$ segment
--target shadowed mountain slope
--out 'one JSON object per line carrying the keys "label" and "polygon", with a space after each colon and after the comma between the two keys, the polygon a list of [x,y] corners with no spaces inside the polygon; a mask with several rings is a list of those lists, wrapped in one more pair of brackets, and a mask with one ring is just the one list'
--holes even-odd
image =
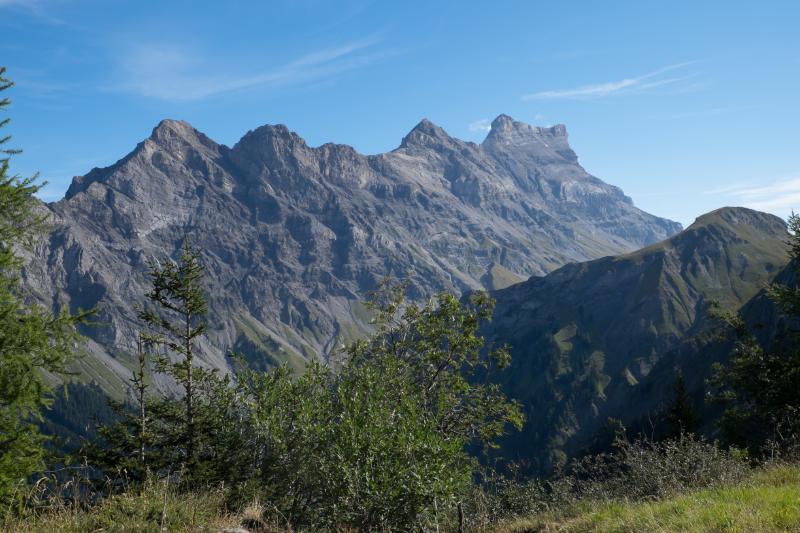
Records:
{"label": "shadowed mountain slope", "polygon": [[[713,320],[707,315],[712,300],[724,308],[735,311],[757,295],[788,263],[786,226],[780,218],[744,208],[724,208],[699,217],[694,224],[676,236],[633,253],[565,266],[543,277],[536,277],[495,293],[497,306],[489,337],[511,345],[512,369],[504,375],[508,394],[522,402],[530,416],[522,433],[509,437],[505,449],[516,457],[540,460],[535,466],[546,471],[587,446],[611,416],[629,423],[654,412],[669,396],[675,373],[663,363],[705,357],[698,334],[705,333]],[[653,368],[659,368],[659,380],[648,379]],[[711,361],[698,365],[707,370]]]}

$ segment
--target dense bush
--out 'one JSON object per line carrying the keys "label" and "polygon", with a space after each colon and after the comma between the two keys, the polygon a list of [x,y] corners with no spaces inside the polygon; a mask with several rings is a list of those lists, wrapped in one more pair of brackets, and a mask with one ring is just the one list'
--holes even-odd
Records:
{"label": "dense bush", "polygon": [[395,291],[378,311],[377,333],[369,339],[354,343],[345,350],[343,363],[336,373],[315,362],[296,380],[285,367],[266,374],[249,372],[241,380],[252,441],[246,447],[254,456],[256,477],[249,479],[247,484],[260,501],[270,502],[271,512],[293,527],[354,527],[361,530],[412,530],[452,520],[459,502],[467,497],[479,466],[467,446],[488,446],[512,424],[519,425],[522,421],[516,405],[507,401],[496,386],[469,379],[478,371],[485,372],[506,361],[504,352],[482,352],[483,340],[475,334],[481,320],[489,316],[491,301],[484,295],[476,295],[467,305],[448,295],[441,295],[422,306],[410,304],[401,310],[400,292]]}
{"label": "dense bush", "polygon": [[682,434],[676,438],[655,442],[640,438],[633,441],[619,435],[611,452],[588,456],[573,461],[562,471],[547,479],[518,480],[513,476],[497,476],[490,478],[481,490],[474,492],[468,506],[468,513],[476,523],[486,526],[502,520],[518,517],[528,517],[546,512],[563,511],[581,503],[604,501],[636,501],[661,499],[695,490],[739,482],[752,471],[748,462],[741,452],[724,450],[715,443],[709,443],[689,434]]}
{"label": "dense bush", "polygon": [[735,450],[729,451],[721,448],[715,443],[710,443],[689,434],[683,434],[676,438],[655,442],[644,439],[630,440],[623,438],[617,438],[612,452],[586,458],[573,463],[566,479],[570,480],[575,495],[579,498],[600,499],[604,498],[634,500],[657,499],[694,489],[698,489],[740,480],[747,474],[749,467],[744,455]]}

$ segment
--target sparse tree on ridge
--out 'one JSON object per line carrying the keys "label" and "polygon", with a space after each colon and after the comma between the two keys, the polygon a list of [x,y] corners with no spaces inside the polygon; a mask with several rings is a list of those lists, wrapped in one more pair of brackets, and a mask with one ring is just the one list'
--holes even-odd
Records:
{"label": "sparse tree on ridge", "polygon": [[207,372],[195,366],[196,343],[206,330],[205,318],[209,307],[202,287],[203,271],[199,252],[184,239],[179,262],[168,261],[162,266],[152,262],[150,274],[153,289],[145,295],[153,305],[140,310],[139,317],[153,329],[152,340],[165,346],[180,359],[174,362],[162,358],[158,368],[174,378],[182,388],[185,411],[185,425],[184,438],[185,462],[191,474],[195,458],[196,444],[195,408],[198,394],[197,383]]}

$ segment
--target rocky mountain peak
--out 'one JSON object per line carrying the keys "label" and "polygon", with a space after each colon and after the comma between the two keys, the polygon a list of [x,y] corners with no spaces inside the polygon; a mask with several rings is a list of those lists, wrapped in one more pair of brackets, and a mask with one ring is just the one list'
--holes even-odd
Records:
{"label": "rocky mountain peak", "polygon": [[270,125],[268,124],[249,131],[234,145],[232,152],[236,158],[237,154],[246,154],[258,160],[270,159],[290,153],[306,150],[308,147],[304,139],[283,124]]}
{"label": "rocky mountain peak", "polygon": [[569,145],[566,127],[562,123],[551,127],[539,127],[515,120],[507,115],[501,114],[492,122],[490,131],[482,145],[491,152],[504,152],[510,150],[527,154],[542,162],[549,160],[563,160],[571,163],[577,161],[577,156]]}
{"label": "rocky mountain peak", "polygon": [[527,137],[534,138],[549,137],[553,138],[562,137],[567,137],[566,125],[558,124],[551,127],[541,127],[533,126],[523,122],[517,121],[505,114],[500,114],[491,124],[491,128],[489,136],[495,138],[504,138],[509,139],[515,137]]}
{"label": "rocky mountain peak", "polygon": [[217,144],[202,133],[197,130],[189,123],[181,120],[164,119],[154,128],[149,138],[144,141],[138,148],[160,149],[169,152],[179,152],[188,149],[195,149],[201,151],[205,151],[209,149],[214,150],[218,148]]}
{"label": "rocky mountain peak", "polygon": [[452,140],[450,136],[443,129],[426,118],[423,118],[403,139],[399,148],[407,148],[413,146],[425,147],[430,146],[438,146]]}
{"label": "rocky mountain peak", "polygon": [[491,126],[491,131],[496,132],[494,133],[509,131],[514,128],[514,119],[508,115],[504,114],[500,114],[492,121]]}
{"label": "rocky mountain peak", "polygon": [[[101,183],[131,194],[134,188],[141,190],[149,189],[161,183],[153,178],[152,170],[158,169],[171,180],[187,173],[208,171],[208,162],[215,161],[226,148],[219,145],[185,121],[164,118],[152,131],[150,136],[141,142],[127,155],[109,167],[95,168],[83,176],[75,176],[65,195],[65,200],[69,200],[78,194],[88,189],[92,184]],[[177,166],[185,167],[182,172],[178,172]]]}
{"label": "rocky mountain peak", "polygon": [[287,142],[292,141],[306,143],[297,133],[291,131],[285,124],[266,124],[248,132],[239,142],[258,140],[272,139]]}
{"label": "rocky mountain peak", "polygon": [[194,136],[197,132],[189,123],[181,120],[169,119],[163,119],[153,130],[150,139],[155,140],[161,140],[176,137],[185,137],[183,138]]}

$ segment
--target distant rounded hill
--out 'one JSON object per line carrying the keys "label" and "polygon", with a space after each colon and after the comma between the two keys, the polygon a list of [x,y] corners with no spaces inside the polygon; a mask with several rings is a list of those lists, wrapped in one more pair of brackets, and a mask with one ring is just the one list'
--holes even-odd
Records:
{"label": "distant rounded hill", "polygon": [[[785,271],[789,259],[786,223],[778,217],[744,208],[724,208],[703,215],[682,233],[634,252],[565,266],[545,276],[534,278],[493,293],[497,301],[494,319],[485,332],[491,340],[511,345],[512,367],[501,376],[508,394],[522,402],[529,420],[521,433],[512,434],[504,444],[504,453],[512,458],[532,461],[537,469],[547,471],[596,444],[611,418],[627,426],[650,433],[664,431],[657,418],[670,398],[677,371],[682,372],[699,412],[713,409],[704,400],[704,384],[713,363],[727,360],[732,348],[729,342],[719,341],[719,322],[711,314],[712,305],[734,313],[764,299],[764,287]],[[751,322],[757,324],[771,314],[762,310]],[[701,429],[713,435],[714,426]],[[703,419],[713,421],[713,413]]]}

